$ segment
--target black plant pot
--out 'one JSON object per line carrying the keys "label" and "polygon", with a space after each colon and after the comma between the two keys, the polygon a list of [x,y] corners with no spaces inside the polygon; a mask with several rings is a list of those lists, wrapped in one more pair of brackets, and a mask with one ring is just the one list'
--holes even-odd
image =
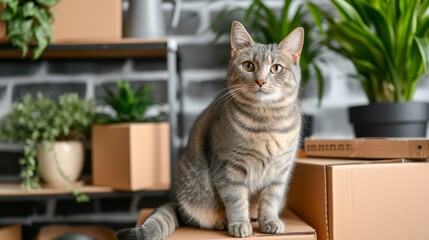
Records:
{"label": "black plant pot", "polygon": [[311,115],[305,114],[304,113],[302,119],[301,132],[301,136],[299,144],[299,148],[303,148],[304,146],[304,142],[305,138],[311,136],[313,132],[313,118],[315,118]]}
{"label": "black plant pot", "polygon": [[349,121],[353,124],[356,137],[425,137],[426,135],[427,123],[429,119],[429,103],[411,102],[407,102],[403,103],[383,103],[371,104],[363,106],[349,107]]}

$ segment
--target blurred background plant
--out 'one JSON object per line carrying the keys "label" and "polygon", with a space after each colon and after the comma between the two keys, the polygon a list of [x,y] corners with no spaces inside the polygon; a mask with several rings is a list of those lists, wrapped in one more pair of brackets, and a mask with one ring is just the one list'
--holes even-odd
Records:
{"label": "blurred background plant", "polygon": [[52,40],[52,25],[55,18],[52,9],[60,0],[0,0],[0,3],[5,5],[4,9],[1,14],[1,19],[7,23],[7,37],[11,44],[19,49],[22,53],[22,57],[25,57],[30,49],[32,49],[32,56],[33,60],[38,59],[42,53],[51,42]]}
{"label": "blurred background plant", "polygon": [[370,103],[385,102],[398,102],[411,101],[419,82],[429,72],[429,29],[428,0],[331,0],[337,14],[334,16],[329,12],[320,11],[315,4],[309,3],[311,13],[325,44],[332,50],[350,60],[358,73],[353,77],[359,80]]}
{"label": "blurred background plant", "polygon": [[251,34],[254,40],[257,42],[268,44],[273,43],[279,43],[294,29],[298,27],[303,27],[305,31],[304,41],[304,45],[302,50],[300,63],[302,74],[302,79],[301,84],[304,88],[308,84],[309,80],[314,78],[317,82],[317,88],[318,102],[320,106],[323,97],[324,83],[324,75],[320,64],[326,61],[323,55],[325,48],[319,36],[317,36],[317,30],[312,20],[308,11],[314,11],[317,6],[313,4],[311,9],[307,7],[307,3],[298,3],[297,8],[292,7],[292,0],[284,0],[283,6],[279,15],[261,0],[253,0],[247,8],[237,7],[232,8],[228,7],[224,8],[216,17],[211,25],[211,29],[217,33],[216,41],[222,36],[230,33],[230,25],[221,26],[224,20],[240,13],[244,13],[244,17],[241,22]]}

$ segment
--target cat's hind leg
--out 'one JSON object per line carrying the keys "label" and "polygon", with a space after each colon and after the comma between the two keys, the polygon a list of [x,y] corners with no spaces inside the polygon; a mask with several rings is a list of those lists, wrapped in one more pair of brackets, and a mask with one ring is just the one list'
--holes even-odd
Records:
{"label": "cat's hind leg", "polygon": [[220,208],[211,206],[203,205],[204,204],[198,205],[186,203],[182,203],[179,208],[179,214],[181,218],[182,222],[183,222],[187,225],[204,229],[211,230],[227,230],[227,222],[224,210]]}

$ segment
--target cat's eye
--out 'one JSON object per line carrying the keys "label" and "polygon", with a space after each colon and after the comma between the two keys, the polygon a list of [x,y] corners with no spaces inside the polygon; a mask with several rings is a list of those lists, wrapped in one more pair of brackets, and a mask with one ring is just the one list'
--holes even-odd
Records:
{"label": "cat's eye", "polygon": [[270,72],[274,74],[278,74],[282,72],[283,72],[284,68],[279,64],[275,64],[271,66]]}
{"label": "cat's eye", "polygon": [[255,67],[253,63],[249,61],[245,61],[242,65],[243,69],[248,72],[253,72],[255,69]]}

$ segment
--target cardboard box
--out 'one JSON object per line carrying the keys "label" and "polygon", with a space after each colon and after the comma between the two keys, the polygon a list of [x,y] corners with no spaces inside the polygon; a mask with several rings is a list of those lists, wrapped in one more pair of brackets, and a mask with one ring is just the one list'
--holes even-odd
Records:
{"label": "cardboard box", "polygon": [[[93,225],[87,226],[81,225],[83,226],[59,225],[48,225],[42,227],[39,231],[37,235],[35,240],[51,240],[58,239],[64,235],[73,234],[83,234],[88,236],[92,239],[109,240],[116,240],[115,233],[112,229],[102,226]],[[81,237],[76,237],[72,238],[70,237],[66,239],[84,239]],[[10,240],[15,240],[11,238]],[[89,238],[84,238],[87,239]]]}
{"label": "cardboard box", "polygon": [[[250,240],[316,240],[317,238],[315,230],[301,220],[291,212],[289,210],[285,209],[282,215],[286,225],[286,233],[278,235],[270,235],[259,232],[258,225],[256,222],[254,225],[254,229],[253,234],[249,237],[243,239]],[[204,230],[197,228],[183,226],[178,228],[173,234],[165,240],[187,240],[191,239],[206,240],[230,240],[235,238],[229,236],[228,231],[214,231]],[[153,209],[143,209],[140,213],[136,226],[140,226],[143,222],[153,211]]]}
{"label": "cardboard box", "polygon": [[391,240],[416,239],[429,239],[429,162],[408,162],[400,160],[377,161],[342,160],[322,159],[297,159],[290,187],[288,197],[288,207],[317,231],[319,240],[373,240],[387,239]]}
{"label": "cardboard box", "polygon": [[12,226],[0,227],[0,239],[3,240],[3,239],[5,240],[9,239],[12,240],[21,240],[22,238],[22,227],[19,225],[10,225]]}
{"label": "cardboard box", "polygon": [[429,139],[418,139],[396,138],[358,138],[354,139],[343,139],[339,140],[323,139],[305,139],[305,153],[307,157],[323,157],[346,158],[375,159],[382,159],[405,158],[414,159],[429,158]]}
{"label": "cardboard box", "polygon": [[131,191],[147,189],[169,189],[170,183],[170,148],[169,125],[166,121],[161,123],[142,123],[95,125],[92,128],[92,181],[94,185],[108,186],[118,190],[126,190]]}
{"label": "cardboard box", "polygon": [[61,0],[53,9],[55,16],[55,20],[53,26],[53,33],[54,43],[75,42],[101,41],[118,40],[122,38],[122,0]]}

